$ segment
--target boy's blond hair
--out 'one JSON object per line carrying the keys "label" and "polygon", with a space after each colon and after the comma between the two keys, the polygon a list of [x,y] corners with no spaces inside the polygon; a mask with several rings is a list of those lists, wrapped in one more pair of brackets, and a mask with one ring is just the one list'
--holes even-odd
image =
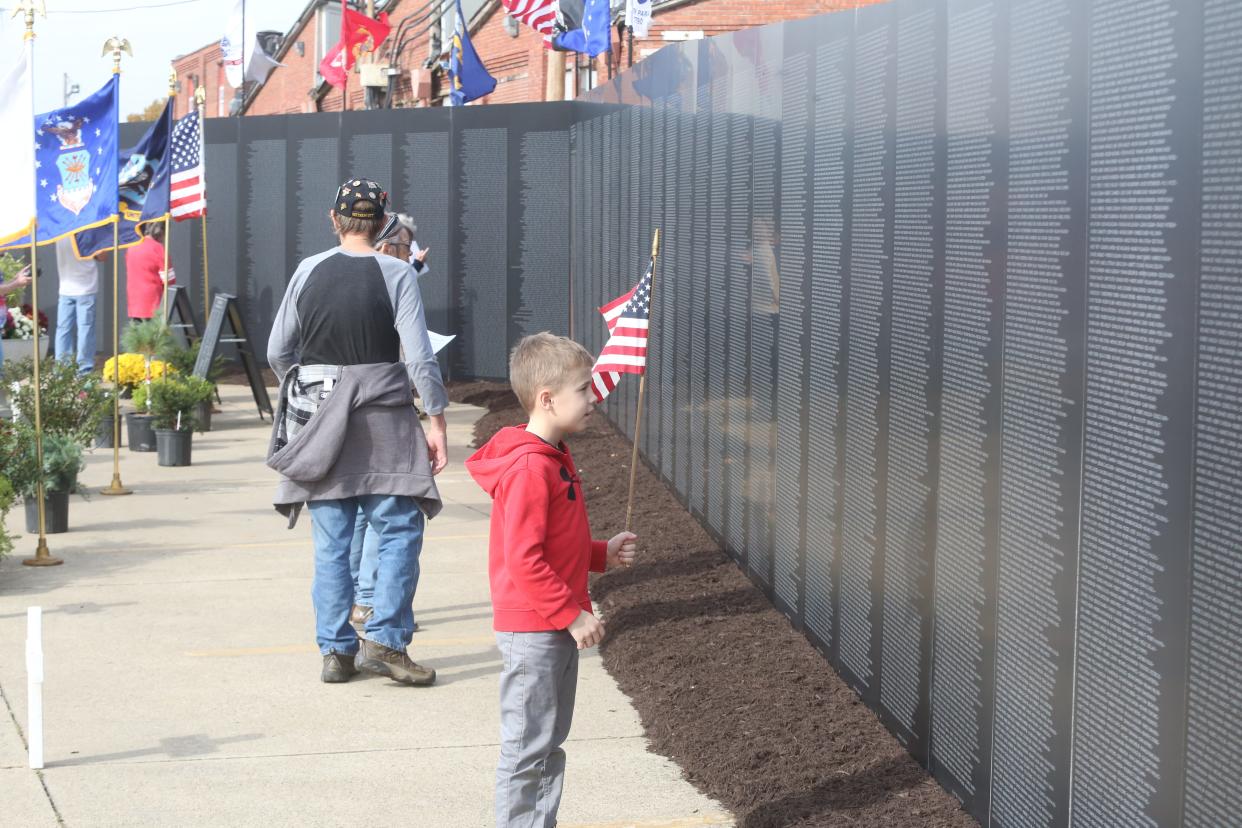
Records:
{"label": "boy's blond hair", "polygon": [[510,384],[521,405],[529,413],[534,409],[538,392],[544,388],[560,389],[568,380],[570,372],[580,368],[590,368],[595,363],[589,352],[582,346],[569,338],[553,335],[547,331],[523,337],[512,350],[509,364]]}

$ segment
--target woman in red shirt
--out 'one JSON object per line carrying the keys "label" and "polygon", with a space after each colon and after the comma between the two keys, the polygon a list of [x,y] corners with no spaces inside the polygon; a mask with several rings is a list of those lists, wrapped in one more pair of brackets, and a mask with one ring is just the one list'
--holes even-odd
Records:
{"label": "woman in red shirt", "polygon": [[[164,263],[164,228],[162,224],[149,224],[144,227],[146,234],[140,243],[126,250],[128,316],[131,320],[140,321],[152,318],[162,303],[165,281],[163,277]],[[175,282],[175,275],[170,265],[167,274],[169,283]]]}

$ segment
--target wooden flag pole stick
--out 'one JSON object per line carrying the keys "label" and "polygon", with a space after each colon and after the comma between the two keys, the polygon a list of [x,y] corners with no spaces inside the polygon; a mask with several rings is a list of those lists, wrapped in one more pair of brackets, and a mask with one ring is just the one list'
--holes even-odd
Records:
{"label": "wooden flag pole stick", "polygon": [[[133,492],[122,484],[119,466],[120,427],[119,395],[121,390],[119,348],[120,328],[119,297],[119,231],[120,213],[113,215],[113,300],[112,304],[113,318],[113,355],[114,377],[113,396],[114,402],[113,477],[111,483],[100,491],[100,495],[113,496],[129,495]],[[132,51],[126,39],[114,36],[105,43],[105,55],[110,49],[113,59],[113,75],[120,75],[121,55],[123,51],[132,55]]]}
{"label": "wooden flag pole stick", "polygon": [[120,422],[119,400],[121,388],[119,350],[119,223],[120,217],[116,214],[113,221],[114,230],[113,261],[113,363],[114,372],[112,395],[114,400],[113,423],[113,477],[109,486],[101,489],[100,495],[121,496],[131,494],[131,490],[127,489],[122,483],[119,466]]}
{"label": "wooden flag pole stick", "polygon": [[[207,214],[205,204],[200,218],[203,258],[203,317],[205,325],[211,302],[209,282],[207,219]],[[199,114],[199,124],[200,136],[205,128],[202,122],[206,95],[204,86],[199,85],[194,94],[196,110]],[[205,157],[199,160],[205,165]],[[203,144],[205,148],[205,139]]]}
{"label": "wooden flag pole stick", "polygon": [[161,304],[161,318],[166,325],[168,317],[168,296],[169,288],[167,275],[170,259],[170,238],[171,225],[170,214],[166,214],[164,218],[163,261],[163,270],[161,274],[163,281],[163,290]]}
{"label": "wooden flag pole stick", "polygon": [[[631,532],[633,510],[634,492],[635,487],[642,419],[645,396],[646,368],[640,378],[640,385],[637,404],[630,470],[630,475],[625,524],[624,528],[626,532]],[[649,313],[648,348],[649,354],[651,337],[650,326],[650,319],[654,314],[654,303],[656,279],[656,272],[660,246],[660,239],[661,231],[657,229],[654,234],[652,246],[651,313]]]}
{"label": "wooden flag pole stick", "polygon": [[[171,235],[171,216],[169,212],[164,217],[164,226],[165,226],[163,243],[164,249],[164,259],[163,264],[165,277],[163,287],[163,292],[161,306],[162,318],[167,324],[168,316],[168,282],[166,276],[169,266]],[[168,101],[172,102],[176,94],[178,81],[176,70],[172,68],[168,79],[169,87]],[[172,137],[170,132],[168,138],[170,142]],[[171,209],[171,204],[167,206]]]}

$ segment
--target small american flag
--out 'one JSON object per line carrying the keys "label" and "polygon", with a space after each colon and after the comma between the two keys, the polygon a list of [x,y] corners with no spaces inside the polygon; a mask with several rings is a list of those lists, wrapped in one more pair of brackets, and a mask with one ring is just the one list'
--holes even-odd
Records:
{"label": "small american flag", "polygon": [[171,137],[172,163],[170,179],[170,213],[176,221],[203,216],[206,212],[205,189],[205,170],[203,162],[203,144],[199,113],[192,111],[176,123]]}
{"label": "small american flag", "polygon": [[556,20],[556,5],[553,0],[502,0],[502,3],[509,15],[526,25],[531,27],[547,39],[553,34]]}
{"label": "small american flag", "polygon": [[593,389],[597,401],[602,401],[616,386],[622,373],[644,374],[646,366],[654,261],[653,259],[639,283],[630,291],[599,309],[605,319],[610,335],[593,369]]}

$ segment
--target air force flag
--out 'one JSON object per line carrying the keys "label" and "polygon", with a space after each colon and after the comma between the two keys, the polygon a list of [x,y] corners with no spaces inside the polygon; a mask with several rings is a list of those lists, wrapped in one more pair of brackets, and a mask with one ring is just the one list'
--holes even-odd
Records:
{"label": "air force flag", "polygon": [[118,76],[114,75],[102,89],[72,106],[35,116],[34,131],[38,241],[40,245],[52,242],[75,231],[108,223],[118,211],[118,113],[117,106]]}

